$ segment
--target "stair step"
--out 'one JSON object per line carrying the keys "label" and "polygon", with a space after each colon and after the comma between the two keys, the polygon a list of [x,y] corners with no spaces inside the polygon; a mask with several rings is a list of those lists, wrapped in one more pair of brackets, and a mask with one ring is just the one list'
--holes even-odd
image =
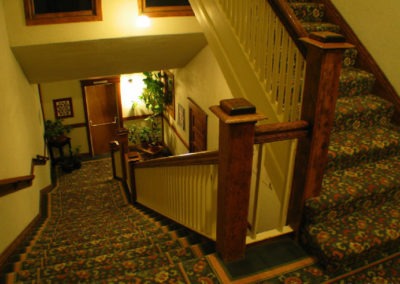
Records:
{"label": "stair step", "polygon": [[306,226],[302,239],[306,247],[318,257],[321,263],[328,271],[335,272],[343,272],[348,268],[354,269],[379,259],[390,253],[398,252],[400,241],[400,200],[393,200],[376,207],[368,207],[343,217]]}
{"label": "stair step", "polygon": [[339,80],[339,97],[348,96],[357,96],[369,94],[372,92],[373,86],[375,82],[375,78],[373,74],[360,69],[349,67],[351,68],[343,68]]}
{"label": "stair step", "polygon": [[[100,273],[107,270],[113,273],[116,271],[122,272],[125,270],[130,272],[130,273],[164,266],[197,258],[195,254],[190,248],[181,248],[183,247],[166,252],[160,252],[156,254],[152,254],[141,256],[139,251],[131,250],[126,250],[106,255],[102,255],[91,258],[74,261],[59,263],[55,265],[46,266],[42,268],[34,268],[27,270],[16,271],[16,276],[18,281],[35,280],[33,279],[42,278],[49,280],[56,279],[62,277],[61,279],[71,281],[78,280],[79,275],[84,271],[90,273],[97,271]],[[99,278],[90,278],[94,280]],[[25,277],[29,274],[29,278]]]}
{"label": "stair step", "polygon": [[356,96],[339,98],[336,105],[334,127],[333,131],[356,130],[360,128],[363,128],[380,125],[385,126],[389,125],[392,116],[394,112],[393,105],[387,101],[379,97],[372,95],[367,95],[363,96]]}
{"label": "stair step", "polygon": [[322,22],[325,14],[325,8],[324,4],[319,3],[307,2],[297,2],[295,3],[290,3],[290,5],[294,13],[301,22]]}
{"label": "stair step", "polygon": [[308,33],[315,32],[328,31],[338,33],[340,33],[340,27],[337,25],[331,23],[323,22],[302,22],[302,25],[304,28]]}
{"label": "stair step", "polygon": [[388,200],[400,200],[400,156],[396,156],[373,163],[364,164],[360,166],[338,171],[328,172],[324,177],[321,194],[317,197],[308,199],[305,204],[305,219],[307,223],[317,223],[327,221],[332,221],[345,215],[361,209],[375,207],[379,206]]}
{"label": "stair step", "polygon": [[356,131],[351,130],[334,132],[331,134],[328,155],[328,161],[327,170],[339,170],[348,168],[361,163],[366,163],[375,162],[393,155],[397,155],[400,150],[400,133],[399,128],[392,125],[388,126],[376,126],[368,128],[361,128]]}

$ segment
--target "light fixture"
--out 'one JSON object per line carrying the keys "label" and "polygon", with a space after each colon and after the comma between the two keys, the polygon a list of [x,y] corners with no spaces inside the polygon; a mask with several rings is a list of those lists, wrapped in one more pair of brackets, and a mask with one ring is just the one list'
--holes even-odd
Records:
{"label": "light fixture", "polygon": [[136,26],[139,28],[147,28],[151,26],[151,21],[149,17],[144,15],[140,15],[142,16],[138,16],[136,20]]}

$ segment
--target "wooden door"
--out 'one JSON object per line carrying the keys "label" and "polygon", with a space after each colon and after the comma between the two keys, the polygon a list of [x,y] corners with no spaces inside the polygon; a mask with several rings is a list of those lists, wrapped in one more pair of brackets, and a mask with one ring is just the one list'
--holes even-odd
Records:
{"label": "wooden door", "polygon": [[89,137],[92,154],[93,156],[108,153],[110,152],[109,142],[115,140],[115,136],[118,128],[117,90],[118,88],[117,83],[104,83],[106,84],[90,85],[84,86],[85,97],[86,101],[86,108],[88,123]]}
{"label": "wooden door", "polygon": [[198,152],[207,150],[207,115],[193,100],[189,99],[189,152]]}

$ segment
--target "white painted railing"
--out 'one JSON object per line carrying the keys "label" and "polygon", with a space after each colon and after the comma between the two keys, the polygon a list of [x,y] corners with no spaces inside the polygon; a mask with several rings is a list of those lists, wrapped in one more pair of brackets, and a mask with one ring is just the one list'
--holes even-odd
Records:
{"label": "white painted railing", "polygon": [[137,202],[148,207],[165,216],[215,241],[216,237],[217,195],[218,166],[214,164],[207,164],[205,165],[165,166],[161,167],[136,168],[135,171]]}
{"label": "white painted railing", "polygon": [[272,9],[267,0],[218,0],[219,5],[227,17],[242,47],[253,67],[269,101],[273,103],[276,114],[281,122],[294,121],[299,119],[301,106],[301,96],[303,88],[303,80],[305,72],[305,61],[300,51]]}
{"label": "white painted railing", "polygon": [[[299,120],[300,116],[306,64],[302,54],[267,0],[190,0],[191,5],[225,77],[234,97],[245,97],[257,107],[257,111],[264,114],[268,117],[267,123],[288,122]],[[252,241],[284,233],[291,229],[286,226],[287,208],[292,182],[295,151],[297,142],[293,140],[265,144],[257,146],[254,159],[249,218],[251,230]]]}

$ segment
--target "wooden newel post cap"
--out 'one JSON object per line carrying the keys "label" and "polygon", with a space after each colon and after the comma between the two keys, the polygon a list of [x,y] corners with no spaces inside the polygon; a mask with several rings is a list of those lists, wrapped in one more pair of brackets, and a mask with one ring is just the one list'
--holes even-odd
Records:
{"label": "wooden newel post cap", "polygon": [[220,106],[213,106],[209,109],[222,121],[227,124],[235,124],[240,123],[255,122],[261,120],[266,119],[266,116],[261,114],[256,113],[256,107],[244,98],[235,98],[231,99],[220,100]]}

